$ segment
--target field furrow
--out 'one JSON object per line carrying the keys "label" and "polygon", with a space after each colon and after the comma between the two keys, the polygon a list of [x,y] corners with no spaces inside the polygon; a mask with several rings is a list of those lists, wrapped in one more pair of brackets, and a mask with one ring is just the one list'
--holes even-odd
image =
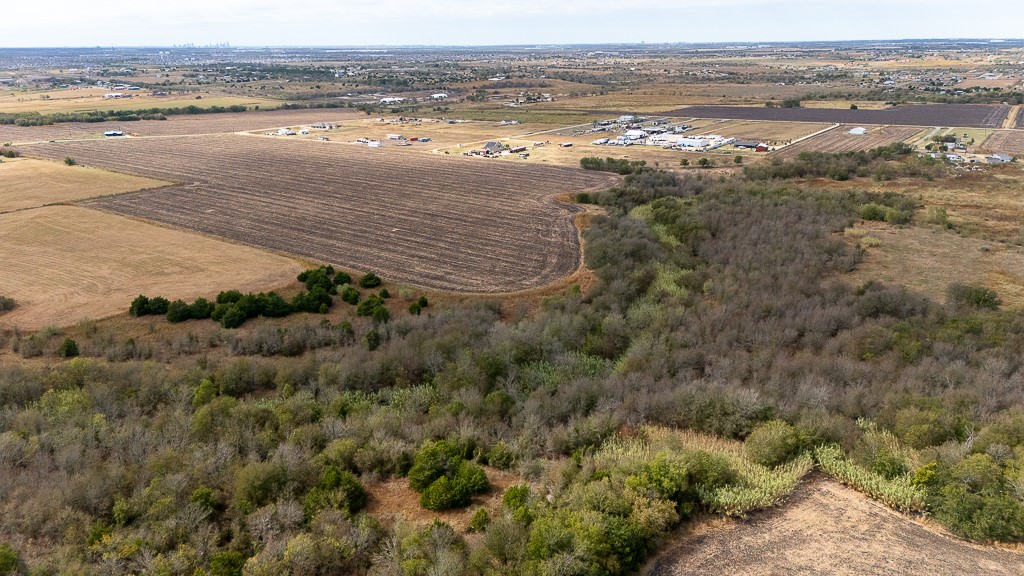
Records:
{"label": "field furrow", "polygon": [[432,288],[470,292],[508,292],[543,286],[573,272],[579,264],[579,243],[574,218],[579,209],[553,201],[553,195],[606,188],[614,178],[573,168],[510,164],[469,158],[435,156],[399,150],[376,150],[343,144],[224,135],[166,139],[136,139],[53,143],[25,148],[32,155],[56,160],[72,155],[79,163],[180,183],[160,190],[104,197],[88,201],[89,206],[119,214],[138,217],[362,271],[373,270],[393,280]]}

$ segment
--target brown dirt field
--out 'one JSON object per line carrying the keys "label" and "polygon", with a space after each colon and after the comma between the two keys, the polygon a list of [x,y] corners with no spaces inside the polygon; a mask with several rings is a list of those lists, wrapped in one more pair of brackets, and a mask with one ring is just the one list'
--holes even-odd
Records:
{"label": "brown dirt field", "polygon": [[[994,132],[982,143],[981,148],[994,153],[999,153],[1011,155],[1017,157],[1024,157],[1024,131],[1020,130],[999,130]],[[1020,115],[1024,118],[1024,112]]]}
{"label": "brown dirt field", "polygon": [[32,329],[48,325],[67,326],[86,317],[96,319],[124,312],[132,299],[140,293],[187,299],[214,294],[226,287],[236,287],[243,290],[265,290],[288,284],[303,267],[295,260],[258,250],[79,207],[52,206],[0,215],[0,243],[4,251],[4,271],[0,278],[0,294],[14,298],[19,306],[0,317],[0,326]]}
{"label": "brown dirt field", "polygon": [[50,140],[91,139],[103,139],[103,132],[111,130],[121,130],[128,134],[136,133],[142,136],[162,136],[219,134],[268,129],[286,126],[323,122],[337,123],[355,118],[358,112],[347,109],[313,109],[309,110],[282,110],[171,116],[166,120],[144,120],[132,122],[113,121],[96,123],[62,123],[45,126],[30,126],[0,125],[0,143],[8,142],[26,144]]}
{"label": "brown dirt field", "polygon": [[458,532],[464,532],[469,526],[473,514],[479,506],[486,508],[492,517],[500,512],[503,494],[509,487],[522,481],[518,474],[511,472],[485,467],[486,473],[491,484],[491,490],[486,493],[474,496],[470,505],[464,508],[441,512],[432,512],[421,507],[419,503],[420,495],[409,488],[409,479],[401,478],[366,485],[369,498],[366,512],[387,523],[400,519],[418,524],[427,524],[435,520],[441,520],[453,526]]}
{"label": "brown dirt field", "polygon": [[936,228],[913,227],[899,228],[876,223],[859,223],[852,235],[855,239],[863,233],[881,241],[878,246],[867,248],[867,253],[855,271],[843,277],[853,284],[859,284],[871,279],[903,285],[914,291],[920,292],[939,302],[946,301],[946,292],[950,283],[982,284],[998,293],[1006,306],[1017,307],[1024,306],[1024,249],[1014,246],[962,237],[954,233]]}
{"label": "brown dirt field", "polygon": [[58,203],[69,202],[104,195],[121,193],[167,185],[167,182],[122,174],[80,166],[67,166],[62,163],[24,158],[6,159],[0,166],[0,213]]}
{"label": "brown dirt field", "polygon": [[773,157],[788,159],[796,158],[801,152],[810,151],[828,152],[833,153],[870,150],[878,147],[909,140],[922,132],[920,128],[889,126],[864,126],[869,129],[866,135],[852,135],[848,132],[856,125],[843,125],[833,130],[796,143],[771,153]]}
{"label": "brown dirt field", "polygon": [[1010,111],[1010,106],[971,104],[923,104],[898,106],[882,110],[848,110],[817,108],[783,108],[716,106],[693,106],[665,113],[670,116],[688,116],[756,120],[795,121],[831,123],[918,126],[961,126],[985,128],[999,128]]}
{"label": "brown dirt field", "polygon": [[71,154],[83,163],[186,183],[180,186],[97,199],[89,205],[113,212],[149,219],[254,246],[285,252],[361,271],[375,271],[387,279],[423,287],[460,292],[501,293],[547,286],[576,271],[580,262],[578,233],[573,218],[582,209],[554,201],[556,194],[606,189],[618,177],[575,169],[504,163],[484,159],[422,154],[398,149],[373,149],[341,143],[230,135],[171,139],[150,138],[62,143],[26,148],[26,152],[60,158]]}
{"label": "brown dirt field", "polygon": [[748,120],[739,120],[726,122],[708,127],[707,131],[714,134],[746,140],[755,140],[772,145],[794,140],[828,128],[832,124],[797,123],[752,121]]}
{"label": "brown dirt field", "polygon": [[807,482],[794,493],[782,508],[757,514],[748,520],[722,520],[696,523],[684,531],[676,542],[640,571],[647,576],[677,576],[723,574],[755,576],[782,575],[884,576],[921,574],[958,576],[967,574],[1016,575],[1024,573],[1024,554],[1002,549],[971,544],[897,513],[832,480],[820,479]]}

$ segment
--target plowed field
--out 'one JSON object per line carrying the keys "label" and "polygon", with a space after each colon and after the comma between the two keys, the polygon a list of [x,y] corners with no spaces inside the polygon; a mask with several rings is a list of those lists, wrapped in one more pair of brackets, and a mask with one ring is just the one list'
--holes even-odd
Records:
{"label": "plowed field", "polygon": [[875,148],[908,140],[921,132],[921,128],[894,126],[872,127],[865,135],[853,135],[848,132],[854,125],[847,125],[804,140],[771,153],[775,157],[786,159],[794,158],[802,152],[809,151],[834,153],[869,150]]}
{"label": "plowed field", "polygon": [[374,271],[389,279],[431,288],[470,292],[508,292],[544,286],[574,272],[580,262],[580,247],[574,217],[579,209],[553,201],[552,195],[607,188],[613,180],[610,176],[571,168],[520,165],[469,158],[455,158],[320,142],[274,139],[251,136],[224,135],[169,139],[158,138],[57,143],[25,148],[27,153],[57,159],[72,156],[81,163],[182,183],[178,186],[92,200],[87,205],[111,212],[154,220],[251,245],[302,256],[360,271]]}
{"label": "plowed field", "polygon": [[1016,130],[1003,130],[993,132],[985,141],[980,148],[997,153],[1006,154],[1018,157],[1024,157],[1024,131]]}
{"label": "plowed field", "polygon": [[949,126],[983,128],[1000,128],[1011,107],[1003,105],[961,104],[903,105],[882,110],[810,108],[778,108],[723,106],[692,106],[666,113],[667,116],[752,120],[891,125],[926,126]]}

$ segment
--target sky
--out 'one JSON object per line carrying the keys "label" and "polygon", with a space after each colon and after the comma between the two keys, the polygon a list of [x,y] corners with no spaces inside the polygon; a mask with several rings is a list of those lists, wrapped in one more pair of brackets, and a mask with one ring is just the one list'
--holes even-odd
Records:
{"label": "sky", "polygon": [[121,0],[10,0],[0,9],[0,47],[161,46],[190,43],[200,45],[226,42],[238,46],[479,45],[530,44],[810,41],[927,38],[1019,38],[1024,36],[1024,2],[1014,1],[973,5],[962,0],[308,0],[137,0],[128,3]]}

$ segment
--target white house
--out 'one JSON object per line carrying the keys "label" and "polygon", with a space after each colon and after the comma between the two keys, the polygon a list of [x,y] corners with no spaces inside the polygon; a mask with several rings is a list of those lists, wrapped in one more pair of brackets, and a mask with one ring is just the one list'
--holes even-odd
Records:
{"label": "white house", "polygon": [[1014,158],[1011,156],[1000,154],[994,154],[985,158],[987,164],[995,164],[1008,163],[1013,162]]}

